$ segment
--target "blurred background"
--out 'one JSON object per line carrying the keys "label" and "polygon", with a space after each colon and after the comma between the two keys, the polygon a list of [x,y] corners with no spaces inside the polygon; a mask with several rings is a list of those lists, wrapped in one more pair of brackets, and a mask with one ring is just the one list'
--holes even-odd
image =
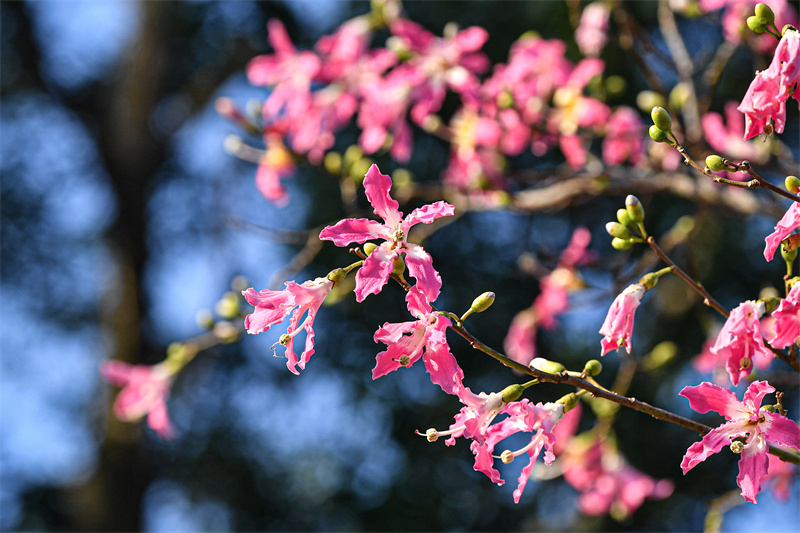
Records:
{"label": "blurred background", "polygon": [[[677,465],[696,435],[631,411],[620,412],[615,425],[621,451],[638,470],[676,484],[670,499],[648,501],[627,520],[583,516],[574,509],[578,493],[561,479],[530,483],[519,506],[512,499],[519,462],[501,471],[510,482],[500,488],[472,469],[473,457],[465,441],[452,448],[415,436],[414,429],[447,428],[460,405],[429,382],[421,365],[371,381],[377,346],[371,337],[380,323],[408,321],[400,289],[390,286],[358,307],[351,296],[322,310],[316,322],[316,353],[301,376],[291,375],[270,350],[280,330],[202,352],[178,377],[168,405],[178,438],[164,442],[143,424],[119,423],[110,411],[116,390],[101,381],[98,366],[110,358],[143,365],[162,361],[168,344],[202,333],[194,317],[200,309],[211,309],[239,274],[258,289],[269,286],[280,271],[301,282],[350,263],[347,253],[328,244],[301,272],[283,270],[305,243],[304,231],[341,218],[339,182],[305,164],[285,183],[292,201],[282,209],[263,200],[254,187],[255,166],[224,153],[222,140],[236,129],[215,114],[214,99],[226,95],[245,108],[249,100],[266,98],[268,91],[248,84],[243,68],[253,56],[268,52],[266,20],[281,18],[299,48],[306,48],[347,19],[370,10],[366,2],[318,1],[310,2],[1,2],[0,7],[2,126],[2,223],[0,445],[0,526],[3,530],[72,531],[424,531],[428,530],[555,531],[700,531],[710,502],[735,489],[736,456],[722,452],[684,477]],[[598,261],[581,271],[587,288],[574,297],[557,330],[540,334],[539,351],[575,367],[598,354],[600,326],[614,294],[634,277],[626,266],[641,252],[614,253],[603,228],[623,202],[624,194],[539,212],[473,211],[428,237],[425,244],[445,282],[439,306],[463,311],[477,294],[491,289],[499,295],[492,311],[473,318],[470,329],[488,345],[500,348],[513,315],[529,306],[539,290],[538,278],[520,257],[552,269],[577,226],[590,228]],[[643,195],[651,231],[664,234],[682,214],[696,217],[690,241],[674,253],[728,308],[757,295],[766,286],[782,287],[782,269],[762,260],[763,239],[785,207],[774,201],[769,216],[747,216],[665,194]],[[689,364],[719,321],[676,280],[664,280],[638,311],[635,347],[643,355],[664,340],[678,341],[674,359],[652,373],[638,375],[629,394],[715,426],[719,417],[695,415],[676,392],[708,378]],[[573,59],[579,58],[564,2],[408,2],[407,16],[439,36],[447,22],[486,27],[491,37],[484,48],[493,63],[505,61],[511,42],[528,29],[568,42]],[[797,478],[785,505],[764,490],[757,505],[743,504],[725,515],[722,531],[797,531]],[[447,337],[474,390],[496,391],[517,379],[454,335]],[[447,161],[447,145],[420,139],[409,167],[420,182],[437,180]],[[608,72],[628,81],[618,100],[632,103],[645,81],[613,42],[603,54]],[[728,100],[743,95],[755,67],[751,55],[738,51],[725,75]],[[696,19],[687,31],[698,47],[723,41],[719,27]],[[654,2],[629,5],[658,45]],[[779,388],[797,385],[787,366],[777,361],[764,377]],[[791,105],[784,142],[798,155],[797,108]],[[568,390],[542,387],[531,395],[534,401],[554,400]],[[612,370],[620,359],[611,353],[603,362]],[[797,406],[796,387],[784,403]]]}

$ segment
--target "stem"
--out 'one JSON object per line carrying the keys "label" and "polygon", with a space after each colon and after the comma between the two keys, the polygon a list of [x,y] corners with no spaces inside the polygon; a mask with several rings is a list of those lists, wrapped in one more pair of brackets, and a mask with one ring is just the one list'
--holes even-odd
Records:
{"label": "stem", "polygon": [[657,244],[652,236],[647,239],[647,242],[659,258],[668,264],[673,268],[673,272],[683,279],[688,284],[699,294],[703,297],[704,304],[713,308],[727,318],[729,317],[729,312],[713,298],[701,284],[690,277],[665,254]]}
{"label": "stem", "polygon": [[745,160],[737,164],[733,164],[737,169],[737,170],[746,172],[758,182],[760,186],[769,190],[779,195],[794,201],[796,202],[800,202],[800,198],[797,196],[781,188],[774,185],[754,171],[749,161]]}
{"label": "stem", "polygon": [[[463,327],[453,326],[452,329],[469,342],[472,347],[487,354],[508,367],[536,378],[541,382],[560,383],[570,385],[581,389],[593,395],[632,409],[648,414],[654,418],[681,426],[703,435],[707,434],[713,428],[643,402],[634,398],[625,397],[591,383],[585,379],[564,373],[552,374],[528,367],[510,359],[503,354],[484,344],[467,331]],[[769,452],[787,462],[800,465],[800,457],[788,451],[769,445]]]}

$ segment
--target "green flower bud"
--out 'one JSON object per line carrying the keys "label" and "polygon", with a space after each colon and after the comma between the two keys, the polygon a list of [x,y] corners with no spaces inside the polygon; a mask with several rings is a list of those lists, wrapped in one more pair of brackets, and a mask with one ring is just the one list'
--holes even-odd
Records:
{"label": "green flower bud", "polygon": [[667,132],[660,129],[657,126],[653,125],[649,127],[649,134],[652,140],[659,143],[669,143],[670,141],[669,136]]}
{"label": "green flower bud", "polygon": [[559,373],[565,370],[565,368],[563,364],[545,359],[540,357],[535,357],[529,365],[532,368],[545,372],[553,374]]}
{"label": "green flower bud", "polygon": [[240,311],[238,295],[232,292],[226,292],[220,300],[216,303],[215,310],[218,316],[225,319],[232,319],[238,316]]}
{"label": "green flower bud", "polygon": [[327,279],[333,281],[333,286],[336,286],[344,280],[347,274],[342,268],[338,268],[328,273]]}
{"label": "green flower bud", "polygon": [[791,264],[796,260],[798,253],[798,249],[796,248],[792,250],[785,250],[783,246],[779,249],[781,250],[781,254],[783,258],[786,262]]}
{"label": "green flower bud", "polygon": [[782,251],[787,253],[795,251],[800,247],[800,234],[793,234],[782,241],[782,245],[781,247]]}
{"label": "green flower bud", "polygon": [[616,216],[619,223],[626,227],[634,227],[635,223],[630,217],[626,208],[621,208],[617,210]]}
{"label": "green flower bud", "polygon": [[628,195],[625,201],[626,209],[631,219],[635,222],[640,223],[644,221],[645,213],[640,201],[636,196],[632,195]]}
{"label": "green flower bud", "polygon": [[365,255],[369,256],[378,246],[377,244],[369,242],[368,242],[363,245],[363,250],[365,254]]}
{"label": "green flower bud", "polygon": [[765,405],[767,406],[762,406],[761,409],[762,410],[773,413],[778,413],[778,406],[776,405]]}
{"label": "green flower bud", "polygon": [[747,18],[746,23],[750,30],[757,34],[763,34],[766,30],[766,21],[760,17],[756,16],[751,16]]}
{"label": "green flower bud", "polygon": [[344,168],[346,169],[352,166],[355,162],[363,157],[363,152],[359,145],[351,145],[345,150],[342,163]]}
{"label": "green flower bud", "polygon": [[800,179],[796,176],[791,175],[786,177],[784,183],[786,190],[796,195],[800,190]]}
{"label": "green flower bud", "polygon": [[669,104],[674,110],[679,111],[683,109],[686,103],[691,96],[693,90],[689,84],[684,82],[680,82],[669,92]]}
{"label": "green flower bud", "polygon": [[663,107],[657,106],[652,109],[651,113],[651,117],[655,126],[661,130],[669,133],[672,129],[672,125],[671,118],[668,112]]}
{"label": "green flower bud", "polygon": [[648,273],[640,279],[639,284],[643,285],[646,290],[651,290],[657,284],[659,280],[659,276],[654,273]]}
{"label": "green flower bud", "polygon": [[774,297],[770,297],[766,298],[762,298],[757,301],[764,303],[765,314],[771,314],[778,306],[781,300],[780,298]]}
{"label": "green flower bud", "polygon": [[511,385],[503,389],[502,394],[502,398],[504,403],[509,403],[518,399],[521,397],[525,389],[522,385],[516,384]]}
{"label": "green flower bud", "polygon": [[612,247],[620,251],[630,249],[634,243],[631,239],[613,238],[611,243]]}
{"label": "green flower bud", "polygon": [[726,167],[721,156],[715,154],[707,156],[705,161],[708,168],[714,171],[721,171],[726,169]]}
{"label": "green flower bud", "polygon": [[340,175],[342,170],[342,156],[337,152],[332,151],[325,154],[323,162],[324,168],[331,174],[336,175]]}
{"label": "green flower bud", "polygon": [[599,360],[593,359],[586,362],[584,368],[585,375],[591,377],[596,376],[600,374],[602,370],[602,364]]}
{"label": "green flower bud", "polygon": [[564,414],[572,409],[577,405],[579,401],[579,397],[574,393],[570,393],[565,395],[556,401],[555,403],[564,405]]}
{"label": "green flower bud", "polygon": [[484,311],[490,307],[494,302],[496,297],[495,293],[491,292],[484,292],[484,293],[475,298],[472,303],[470,308],[472,312],[480,313]]}
{"label": "green flower bud", "polygon": [[209,330],[213,327],[214,323],[213,315],[211,311],[207,309],[200,309],[196,314],[196,321],[199,326],[204,329]]}
{"label": "green flower bud", "polygon": [[406,267],[402,256],[398,256],[393,259],[393,269],[392,274],[400,277],[404,274]]}
{"label": "green flower bud", "polygon": [[[607,232],[613,237],[623,239],[627,239],[631,237],[631,234],[629,229],[620,223],[616,222],[608,222],[605,227]],[[627,211],[624,212],[627,214]]]}
{"label": "green flower bud", "polygon": [[754,13],[755,11],[755,16],[761,18],[764,22],[765,25],[769,25],[773,24],[775,20],[775,16],[771,8],[767,5],[763,3],[759,3],[755,5]]}

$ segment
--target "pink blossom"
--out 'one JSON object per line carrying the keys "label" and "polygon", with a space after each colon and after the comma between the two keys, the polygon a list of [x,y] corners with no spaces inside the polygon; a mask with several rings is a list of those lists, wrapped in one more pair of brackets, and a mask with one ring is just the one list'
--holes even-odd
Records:
{"label": "pink blossom", "polygon": [[734,393],[707,382],[693,387],[685,387],[680,394],[689,400],[691,408],[699,413],[714,411],[725,417],[727,422],[707,433],[701,441],[695,443],[689,447],[681,463],[684,475],[695,466],[731,443],[734,438],[747,436],[741,453],[737,483],[745,500],[756,504],[756,496],[761,489],[761,479],[768,471],[768,462],[767,453],[769,442],[800,449],[800,427],[795,423],[784,416],[761,409],[761,404],[764,396],[776,390],[765,381],[754,381],[744,393],[743,401],[739,401]]}
{"label": "pink blossom", "polygon": [[[746,20],[748,16],[753,14],[755,5],[761,0],[699,0],[698,5],[702,11],[707,12],[724,9],[722,16],[722,23],[725,40],[737,44],[742,41],[742,36],[746,31],[755,38],[756,48],[763,53],[767,53],[775,48],[775,38],[770,34],[755,35],[746,28]],[[778,28],[785,24],[791,24],[797,26],[798,20],[796,12],[786,0],[770,0],[769,4],[775,15],[775,21],[779,21]]]}
{"label": "pink blossom", "polygon": [[[711,112],[707,113],[702,117],[701,121],[705,139],[714,151],[726,154],[727,157],[755,162],[763,162],[769,157],[769,147],[762,142],[748,142],[743,140],[744,132],[744,125],[741,119],[741,114],[738,110],[736,102],[727,102],[724,108],[724,117],[717,113]],[[737,173],[728,173],[729,177],[736,179]]]}
{"label": "pink blossom", "polygon": [[153,366],[139,365],[132,365],[118,361],[109,361],[102,364],[100,368],[101,376],[112,384],[122,387],[114,403],[114,413],[120,420],[131,421],[137,421],[147,414],[147,423],[157,434],[166,439],[174,439],[175,433],[168,414],[167,403],[174,374],[163,364]]}
{"label": "pink blossom", "polygon": [[447,431],[438,431],[432,428],[425,433],[429,441],[434,441],[443,436],[450,437],[444,442],[449,446],[454,445],[458,437],[463,437],[482,444],[485,439],[486,431],[491,423],[507,404],[503,399],[503,393],[499,392],[474,394],[468,387],[461,386],[455,391],[460,401],[464,404],[459,413],[455,415],[455,421]]}
{"label": "pink blossom", "polygon": [[578,505],[581,512],[586,515],[595,516],[609,513],[617,520],[625,519],[643,504],[645,499],[662,499],[667,497],[673,492],[673,484],[668,480],[656,480],[630,466],[621,454],[607,440],[594,437],[588,441],[583,437],[575,437],[566,444],[560,459],[565,480],[581,493]]}
{"label": "pink blossom", "polygon": [[794,464],[784,461],[772,454],[768,454],[768,473],[761,480],[765,485],[769,487],[774,497],[779,501],[783,503],[787,502],[791,494],[792,486],[796,484],[798,476],[798,466]]}
{"label": "pink blossom", "polygon": [[596,1],[585,7],[581,15],[579,25],[575,32],[575,39],[581,52],[586,56],[594,57],[599,56],[608,39],[608,33],[610,9],[609,5],[605,2],[601,1]]}
{"label": "pink blossom", "polygon": [[[291,314],[290,322],[286,334],[281,335],[279,343],[286,347],[287,367],[292,373],[299,375],[297,368],[303,369],[314,352],[314,338],[313,323],[320,306],[335,285],[333,280],[326,278],[315,278],[299,285],[292,281],[285,282],[286,289],[279,291],[265,289],[257,292],[253,287],[243,291],[244,298],[256,309],[245,318],[245,327],[250,334],[259,334],[267,331],[274,325],[281,323]],[[305,346],[299,360],[293,349],[294,338],[302,329],[306,332]],[[300,320],[305,314],[306,317],[301,324]]]}
{"label": "pink blossom", "polygon": [[645,144],[644,125],[638,113],[630,107],[622,106],[614,111],[608,121],[606,133],[602,146],[603,161],[609,165],[619,165],[628,160],[635,165],[642,161]]}
{"label": "pink blossom", "polygon": [[772,312],[772,316],[775,320],[774,326],[776,337],[771,341],[771,345],[775,348],[782,349],[794,345],[800,335],[800,283],[796,283],[792,288],[786,298],[781,300],[779,306]]}
{"label": "pink blossom", "polygon": [[265,136],[266,140],[266,151],[260,160],[255,179],[257,188],[264,198],[281,207],[287,205],[289,200],[287,192],[280,183],[281,179],[293,175],[295,168],[294,157],[282,142],[279,135],[270,134]]}
{"label": "pink blossom", "polygon": [[464,375],[456,360],[450,351],[446,338],[446,329],[452,325],[449,319],[434,312],[419,286],[415,285],[406,295],[408,309],[418,320],[399,324],[386,323],[374,334],[374,341],[386,344],[388,348],[377,355],[377,362],[372,374],[374,380],[403,366],[409,367],[421,357],[433,383],[438,385],[449,394],[456,394],[460,388]]}
{"label": "pink blossom", "polygon": [[563,416],[563,405],[555,403],[534,404],[525,399],[507,404],[499,413],[510,415],[498,423],[491,425],[486,429],[483,441],[473,440],[470,447],[475,455],[474,469],[485,474],[495,483],[502,485],[504,481],[494,466],[494,458],[492,453],[497,445],[506,438],[520,432],[532,433],[530,442],[521,449],[514,451],[506,450],[501,455],[503,462],[508,463],[520,455],[527,454],[530,461],[522,469],[518,479],[518,487],[513,493],[515,503],[519,503],[520,498],[529,479],[536,459],[544,448],[544,463],[550,465],[555,458],[553,451],[555,438],[552,432],[556,424]]}
{"label": "pink blossom", "polygon": [[359,109],[357,123],[362,130],[358,141],[365,153],[370,154],[380,149],[385,144],[390,132],[392,136],[390,155],[401,162],[410,159],[412,148],[412,138],[411,129],[406,119],[412,86],[410,82],[401,76],[395,75],[393,70],[385,79],[374,79],[363,84],[361,88],[362,101]]}
{"label": "pink blossom", "polygon": [[785,125],[786,111],[785,99],[781,98],[782,87],[779,79],[768,70],[757,72],[744,97],[737,109],[745,115],[745,129],[744,140],[749,139],[763,133],[766,126],[774,123],[775,132],[782,133]]}
{"label": "pink blossom", "polygon": [[371,239],[385,239],[364,261],[363,266],[357,271],[355,292],[357,301],[361,302],[370,294],[377,294],[385,284],[393,269],[393,260],[404,254],[410,274],[415,278],[423,293],[429,302],[435,301],[441,289],[441,277],[433,267],[431,257],[421,246],[406,241],[410,228],[419,223],[428,224],[441,217],[453,215],[454,206],[441,201],[416,209],[404,218],[398,207],[398,203],[388,194],[392,184],[390,176],[381,174],[377,166],[373,164],[366,174],[364,181],[365,192],[377,215],[383,219],[384,223],[366,219],[345,219],[322,230],[319,238],[332,241],[338,246],[344,246],[351,243],[363,243]]}
{"label": "pink blossom", "polygon": [[627,352],[631,354],[631,339],[633,331],[635,311],[639,306],[646,289],[643,284],[635,284],[629,286],[616,297],[599,332],[605,337],[601,342],[601,356],[613,350],[618,350],[621,346],[625,346]]}
{"label": "pink blossom", "polygon": [[800,203],[794,201],[780,221],[776,224],[774,232],[767,236],[765,240],[766,244],[764,252],[764,256],[767,261],[771,261],[781,242],[792,234],[800,225]]}
{"label": "pink blossom", "polygon": [[772,356],[764,343],[759,320],[765,311],[764,304],[753,301],[746,301],[732,310],[710,351],[727,360],[726,367],[734,386],[738,385],[741,378],[749,375],[752,370],[752,362],[757,355]]}

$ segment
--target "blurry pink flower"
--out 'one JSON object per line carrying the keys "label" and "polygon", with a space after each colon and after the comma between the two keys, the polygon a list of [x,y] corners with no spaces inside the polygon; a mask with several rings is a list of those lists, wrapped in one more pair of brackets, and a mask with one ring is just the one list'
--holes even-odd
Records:
{"label": "blurry pink flower", "polygon": [[581,15],[579,25],[575,32],[575,39],[582,54],[593,57],[599,56],[608,39],[608,35],[610,8],[608,3],[601,1],[596,1],[585,7]]}
{"label": "blurry pink flower", "polygon": [[[247,302],[256,307],[245,319],[245,327],[250,334],[258,334],[268,331],[272,326],[282,322],[292,313],[286,334],[281,335],[279,343],[286,347],[287,367],[292,373],[299,375],[297,368],[303,369],[314,352],[314,338],[313,323],[319,308],[334,286],[334,282],[326,277],[307,281],[299,285],[292,281],[285,282],[286,289],[279,291],[265,289],[257,292],[253,287],[242,292]],[[299,361],[293,349],[294,338],[303,329],[306,333],[305,345]],[[301,323],[300,320],[305,314],[306,318]]]}
{"label": "blurry pink flower", "polygon": [[791,235],[800,225],[800,203],[794,201],[779,222],[777,223],[773,232],[765,238],[766,246],[765,244],[764,256],[767,261],[772,260],[782,241]]}
{"label": "blurry pink flower", "polygon": [[761,480],[765,486],[769,487],[775,499],[785,504],[788,501],[791,494],[792,486],[796,485],[799,470],[798,466],[784,461],[772,454],[768,454],[768,473]]}
{"label": "blurry pink flower", "polygon": [[[754,162],[763,162],[769,157],[769,147],[762,142],[748,142],[743,140],[744,132],[744,125],[741,119],[741,114],[738,110],[736,102],[727,102],[724,108],[724,120],[722,115],[712,112],[707,113],[702,117],[701,121],[705,139],[713,150],[726,154],[727,157]],[[729,177],[734,177],[737,173],[729,173]]]}
{"label": "blurry pink flower", "polygon": [[504,340],[504,349],[507,356],[511,359],[521,364],[528,365],[537,355],[536,342],[538,327],[538,318],[536,312],[533,308],[528,308],[520,312],[513,318],[507,334]]}
{"label": "blurry pink flower", "polygon": [[599,332],[605,337],[601,342],[601,356],[613,350],[617,350],[624,345],[627,351],[631,354],[631,339],[633,331],[635,313],[646,290],[644,284],[632,284],[616,297]]}
{"label": "blurry pink flower", "polygon": [[781,97],[782,89],[779,78],[769,70],[757,72],[744,97],[737,109],[745,115],[745,129],[744,140],[749,139],[763,133],[766,126],[774,124],[774,132],[782,133],[785,126],[786,110],[785,99]]}
{"label": "blurry pink flower", "polygon": [[765,345],[760,326],[760,319],[765,309],[764,304],[753,301],[745,301],[730,312],[730,315],[723,326],[711,351],[720,357],[726,359],[726,368],[734,386],[738,385],[741,378],[750,374],[753,367],[753,361],[757,355],[772,356]]}
{"label": "blurry pink flower", "polygon": [[319,238],[332,241],[338,246],[344,246],[351,243],[363,243],[371,239],[385,239],[364,261],[363,266],[357,271],[355,292],[357,301],[362,302],[369,294],[377,294],[386,283],[393,269],[393,260],[405,253],[409,271],[429,303],[435,301],[441,289],[441,277],[433,267],[431,257],[421,246],[405,241],[410,228],[419,223],[428,224],[441,217],[453,215],[454,206],[441,201],[416,209],[404,218],[398,209],[399,205],[389,194],[392,183],[390,176],[381,174],[376,164],[372,165],[366,174],[364,181],[365,192],[377,215],[383,219],[383,223],[367,219],[344,219],[332,226],[328,226],[321,231]]}
{"label": "blurry pink flower", "polygon": [[114,413],[120,420],[129,421],[137,421],[147,414],[147,423],[157,434],[166,439],[174,439],[175,433],[169,418],[167,407],[167,402],[173,377],[173,373],[161,364],[153,366],[139,365],[132,365],[118,361],[107,361],[100,366],[101,376],[109,382],[122,388],[114,403]]}
{"label": "blurry pink flower", "polygon": [[366,154],[376,153],[386,142],[390,132],[392,136],[392,143],[389,151],[391,156],[400,161],[405,161],[410,158],[412,150],[412,138],[411,129],[406,119],[406,114],[410,101],[410,96],[412,87],[408,80],[396,75],[392,71],[386,78],[375,79],[364,83],[361,88],[362,101],[359,109],[357,123],[362,130],[358,142]]}
{"label": "blurry pink flower", "polygon": [[781,300],[779,306],[772,313],[772,317],[775,319],[774,328],[776,336],[770,343],[775,348],[782,349],[794,345],[800,335],[800,283],[796,283],[792,288],[786,298]]}
{"label": "blurry pink flower", "polygon": [[279,135],[269,134],[265,136],[266,150],[258,165],[255,178],[257,187],[262,196],[281,208],[288,204],[289,199],[288,195],[280,182],[282,178],[290,176],[294,173],[295,165],[293,155],[282,142]]}
{"label": "blurry pink flower", "polygon": [[695,466],[731,443],[734,438],[747,436],[741,454],[737,484],[742,490],[742,495],[747,502],[756,503],[756,496],[761,489],[761,479],[768,471],[767,449],[770,443],[788,446],[800,451],[800,427],[795,423],[784,416],[761,409],[762,397],[776,390],[765,381],[754,381],[744,393],[743,401],[739,401],[734,393],[706,382],[694,387],[685,387],[679,394],[689,400],[691,408],[699,413],[705,413],[713,410],[726,418],[727,422],[707,433],[701,441],[695,443],[689,447],[681,463],[684,475]]}
{"label": "blurry pink flower", "polygon": [[416,124],[422,125],[426,117],[439,111],[444,100],[447,86],[463,97],[476,100],[480,82],[474,74],[482,74],[488,69],[489,63],[488,59],[480,50],[488,38],[488,32],[482,28],[475,26],[459,31],[453,26],[446,26],[444,38],[438,38],[414,22],[404,19],[399,19],[390,25],[392,33],[412,57],[396,69],[397,75],[401,75],[407,79],[413,87],[411,117]]}
{"label": "blurry pink flower", "polygon": [[462,388],[463,372],[450,351],[446,338],[446,329],[452,325],[450,320],[432,311],[431,305],[426,299],[425,295],[416,284],[406,295],[408,309],[418,320],[394,324],[386,322],[374,335],[374,341],[386,344],[388,348],[377,355],[377,363],[371,374],[374,380],[401,367],[410,367],[413,363],[422,358],[433,383],[439,385],[447,394],[456,394]]}
{"label": "blurry pink flower", "polygon": [[632,108],[625,106],[620,106],[612,114],[608,121],[605,137],[602,144],[602,157],[604,162],[609,165],[619,165],[630,159],[631,164],[636,165],[642,160],[645,146],[644,125],[638,113]]}
{"label": "blurry pink flower", "polygon": [[[707,12],[723,9],[722,22],[725,40],[734,43],[740,43],[745,32],[755,38],[756,48],[763,53],[767,53],[775,49],[775,38],[770,34],[754,35],[746,26],[746,18],[753,14],[755,5],[761,0],[699,0],[698,5],[702,11]],[[796,12],[786,0],[770,0],[769,5],[773,11],[779,29],[786,24],[798,25],[798,20]]]}
{"label": "blurry pink flower", "polygon": [[520,455],[527,454],[530,461],[522,469],[518,479],[518,487],[513,493],[515,503],[518,503],[531,474],[535,461],[544,448],[544,463],[550,465],[555,458],[553,451],[555,438],[552,432],[557,423],[563,417],[563,405],[555,403],[534,404],[525,399],[507,404],[499,413],[509,415],[505,419],[488,427],[485,432],[483,442],[473,440],[470,448],[475,455],[474,469],[485,474],[495,483],[502,485],[504,481],[494,466],[494,457],[492,453],[497,445],[506,438],[520,432],[529,432],[533,434],[529,443],[521,449],[514,451],[506,450],[501,455],[503,462],[508,463]]}
{"label": "blurry pink flower", "polygon": [[578,505],[581,512],[586,515],[596,516],[610,513],[617,520],[625,519],[643,504],[645,499],[662,499],[667,497],[673,492],[673,484],[668,480],[656,480],[630,466],[608,441],[593,437],[588,443],[585,437],[578,436],[568,442],[560,459],[565,481],[581,493]]}

